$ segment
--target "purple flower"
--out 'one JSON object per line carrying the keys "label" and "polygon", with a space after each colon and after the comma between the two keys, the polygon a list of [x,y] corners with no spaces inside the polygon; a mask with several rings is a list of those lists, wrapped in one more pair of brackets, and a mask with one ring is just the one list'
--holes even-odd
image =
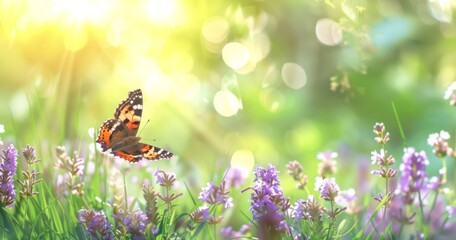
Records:
{"label": "purple flower", "polygon": [[439,170],[439,176],[434,176],[429,179],[426,179],[426,189],[430,191],[436,191],[445,183],[443,178],[445,173],[445,168],[444,170],[443,168]]}
{"label": "purple flower", "polygon": [[260,167],[254,169],[255,174],[254,185],[248,189],[253,190],[250,200],[251,205],[250,210],[253,215],[253,219],[259,223],[260,231],[262,234],[266,234],[270,237],[274,237],[279,234],[288,230],[287,224],[284,219],[285,213],[289,207],[289,200],[285,198],[281,189],[278,179],[277,171],[273,165],[269,165],[268,169],[264,169]]}
{"label": "purple flower", "polygon": [[256,176],[254,180],[256,183],[259,179],[260,180],[269,184],[270,185],[274,186],[278,186],[280,185],[278,179],[278,173],[274,166],[270,164],[269,163],[268,169],[263,169],[265,168],[258,167],[254,169],[255,176]]}
{"label": "purple flower", "polygon": [[194,222],[196,223],[200,223],[207,220],[209,216],[209,208],[205,206],[201,207],[200,207],[189,214],[190,219]]}
{"label": "purple flower", "polygon": [[128,215],[128,216],[124,221],[124,222],[127,227],[127,231],[132,234],[133,239],[135,239],[135,237],[144,236],[145,231],[148,223],[147,216],[144,212],[140,210],[136,210],[136,211]]}
{"label": "purple flower", "polygon": [[298,199],[292,207],[291,205],[292,213],[292,217],[295,219],[307,219],[307,215],[306,217],[307,212],[306,205],[306,201],[302,199]]}
{"label": "purple flower", "polygon": [[317,155],[317,159],[321,160],[322,161],[328,161],[332,160],[337,157],[338,157],[338,156],[337,152],[334,152],[329,150],[327,151],[318,153]]}
{"label": "purple flower", "polygon": [[252,227],[252,226],[248,224],[245,224],[240,227],[239,231],[235,231],[232,226],[225,227],[220,230],[222,236],[226,239],[233,239],[242,238],[242,236],[248,233]]}
{"label": "purple flower", "polygon": [[128,212],[127,213],[121,212],[113,216],[115,219],[120,220],[125,227],[126,229],[126,233],[131,234],[131,238],[134,239],[146,239],[144,235],[148,222],[147,214],[140,210],[136,210],[134,213]]}
{"label": "purple flower", "polygon": [[176,180],[175,175],[176,174],[172,173],[165,172],[157,168],[157,169],[154,173],[155,178],[156,176],[156,183],[162,186],[169,188],[174,185],[174,184]]}
{"label": "purple flower", "polygon": [[395,194],[402,194],[402,196],[404,203],[409,204],[413,203],[414,198],[414,194],[419,191],[424,189],[425,185],[425,180],[427,176],[425,169],[426,165],[428,165],[428,161],[424,151],[419,152],[415,152],[414,148],[409,148],[404,149],[403,161],[400,167],[401,174],[396,190]]}
{"label": "purple flower", "polygon": [[2,206],[6,206],[13,207],[15,199],[16,199],[16,195],[14,187],[14,180],[13,178],[15,174],[17,167],[17,156],[18,152],[17,151],[12,144],[5,150],[3,150],[2,162],[0,165],[0,198]]}
{"label": "purple flower", "polygon": [[91,210],[81,209],[78,214],[78,219],[81,224],[85,225],[88,233],[95,239],[115,239],[111,231],[111,226],[109,222],[108,222],[104,213],[102,210],[98,212]]}
{"label": "purple flower", "polygon": [[293,177],[293,179],[297,180],[299,179],[299,175],[301,174],[303,169],[301,165],[298,161],[294,160],[295,161],[291,161],[286,165],[288,174]]}
{"label": "purple flower", "polygon": [[226,173],[225,178],[226,184],[227,182],[227,187],[239,187],[245,180],[245,176],[241,170],[241,169],[234,167],[230,167]]}
{"label": "purple flower", "polygon": [[451,221],[443,216],[447,213],[449,218],[454,217],[455,210],[454,206],[447,206],[444,200],[443,196],[439,195],[436,200],[434,208],[424,208],[424,214],[427,218],[428,224],[430,231],[428,234],[428,239],[455,239],[456,233],[456,222]]}
{"label": "purple flower", "polygon": [[394,164],[395,160],[391,155],[387,156],[386,154],[387,152],[383,149],[381,149],[380,152],[374,151],[371,152],[372,157],[371,155],[372,164],[376,164],[382,167],[381,168],[380,170],[375,170],[371,171],[371,174],[375,175],[379,175],[384,178],[388,178],[393,177],[397,174],[397,170],[395,169],[389,168]]}
{"label": "purple flower", "polygon": [[307,184],[308,180],[308,176],[303,174],[303,169],[301,165],[298,161],[294,160],[295,161],[291,161],[286,165],[288,174],[293,177],[293,179],[297,182],[296,184],[296,188],[299,189],[304,189],[304,188]]}
{"label": "purple flower", "polygon": [[316,177],[315,187],[315,191],[316,190],[320,191],[320,197],[325,200],[333,202],[337,196],[340,190],[339,187],[335,181],[335,178],[329,178],[331,179],[326,178],[324,179],[320,177]]}
{"label": "purple flower", "polygon": [[233,206],[232,199],[232,198],[228,196],[229,192],[230,191],[226,191],[225,182],[226,181],[223,181],[220,186],[216,185],[215,185],[211,182],[207,184],[207,187],[203,188],[202,187],[202,191],[199,195],[199,199],[203,202],[213,205],[219,204],[223,204],[225,208],[229,208]]}
{"label": "purple flower", "polygon": [[356,191],[352,188],[349,189],[344,191],[339,192],[338,196],[335,199],[336,203],[342,206],[347,208],[346,212],[350,214],[354,214],[360,211],[361,207],[355,202],[357,202],[357,198],[355,192]]}
{"label": "purple flower", "polygon": [[313,222],[319,222],[321,218],[322,214],[322,208],[314,198],[311,194],[308,199],[309,200],[303,200],[301,199],[296,201],[294,205],[291,207],[292,211],[292,217],[295,219],[302,219],[309,220]]}
{"label": "purple flower", "polygon": [[318,166],[318,174],[323,177],[336,173],[337,170],[336,167],[337,162],[333,159],[339,155],[335,152],[329,151],[318,153],[317,158],[322,161],[320,162]]}
{"label": "purple flower", "polygon": [[446,209],[447,213],[448,211],[448,216],[449,218],[453,218],[456,217],[456,207],[454,206],[447,206]]}

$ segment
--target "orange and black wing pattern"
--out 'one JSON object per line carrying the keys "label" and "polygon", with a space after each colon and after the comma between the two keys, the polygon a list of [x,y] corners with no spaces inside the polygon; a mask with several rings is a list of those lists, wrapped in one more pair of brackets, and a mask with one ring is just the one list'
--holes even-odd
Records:
{"label": "orange and black wing pattern", "polygon": [[119,104],[114,114],[115,119],[119,119],[123,124],[132,131],[133,135],[136,135],[140,124],[142,114],[143,106],[143,97],[141,89],[135,89],[137,90],[130,91],[127,98]]}

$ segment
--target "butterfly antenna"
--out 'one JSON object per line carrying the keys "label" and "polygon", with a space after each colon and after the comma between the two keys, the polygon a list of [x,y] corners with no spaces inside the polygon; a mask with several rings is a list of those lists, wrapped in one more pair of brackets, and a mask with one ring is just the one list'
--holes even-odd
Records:
{"label": "butterfly antenna", "polygon": [[139,136],[150,121],[150,120],[149,118],[145,124],[144,124],[139,132],[138,136]]}

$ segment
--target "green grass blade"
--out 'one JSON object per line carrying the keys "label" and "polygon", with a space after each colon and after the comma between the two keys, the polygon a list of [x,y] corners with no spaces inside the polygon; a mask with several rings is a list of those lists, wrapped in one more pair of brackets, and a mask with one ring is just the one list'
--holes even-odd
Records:
{"label": "green grass blade", "polygon": [[391,102],[394,114],[395,114],[396,122],[397,125],[399,129],[401,137],[403,142],[404,148],[407,146],[406,138],[403,130],[402,125],[400,121],[400,119],[396,108],[394,102]]}
{"label": "green grass blade", "polygon": [[197,204],[196,201],[191,192],[188,186],[185,182],[183,182],[188,194],[189,194],[190,197],[194,206],[198,205]]}

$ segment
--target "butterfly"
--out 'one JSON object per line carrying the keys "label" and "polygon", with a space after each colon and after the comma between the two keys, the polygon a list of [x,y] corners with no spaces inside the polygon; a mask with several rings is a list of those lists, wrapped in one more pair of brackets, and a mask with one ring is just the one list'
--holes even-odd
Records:
{"label": "butterfly", "polygon": [[157,147],[139,142],[141,138],[136,136],[141,120],[143,108],[143,97],[141,89],[135,89],[137,90],[130,91],[127,98],[119,104],[114,114],[114,119],[108,119],[101,125],[96,142],[100,144],[104,152],[110,149],[113,154],[122,158],[130,162],[137,162],[145,158],[149,160],[155,160],[171,158],[173,153]]}

